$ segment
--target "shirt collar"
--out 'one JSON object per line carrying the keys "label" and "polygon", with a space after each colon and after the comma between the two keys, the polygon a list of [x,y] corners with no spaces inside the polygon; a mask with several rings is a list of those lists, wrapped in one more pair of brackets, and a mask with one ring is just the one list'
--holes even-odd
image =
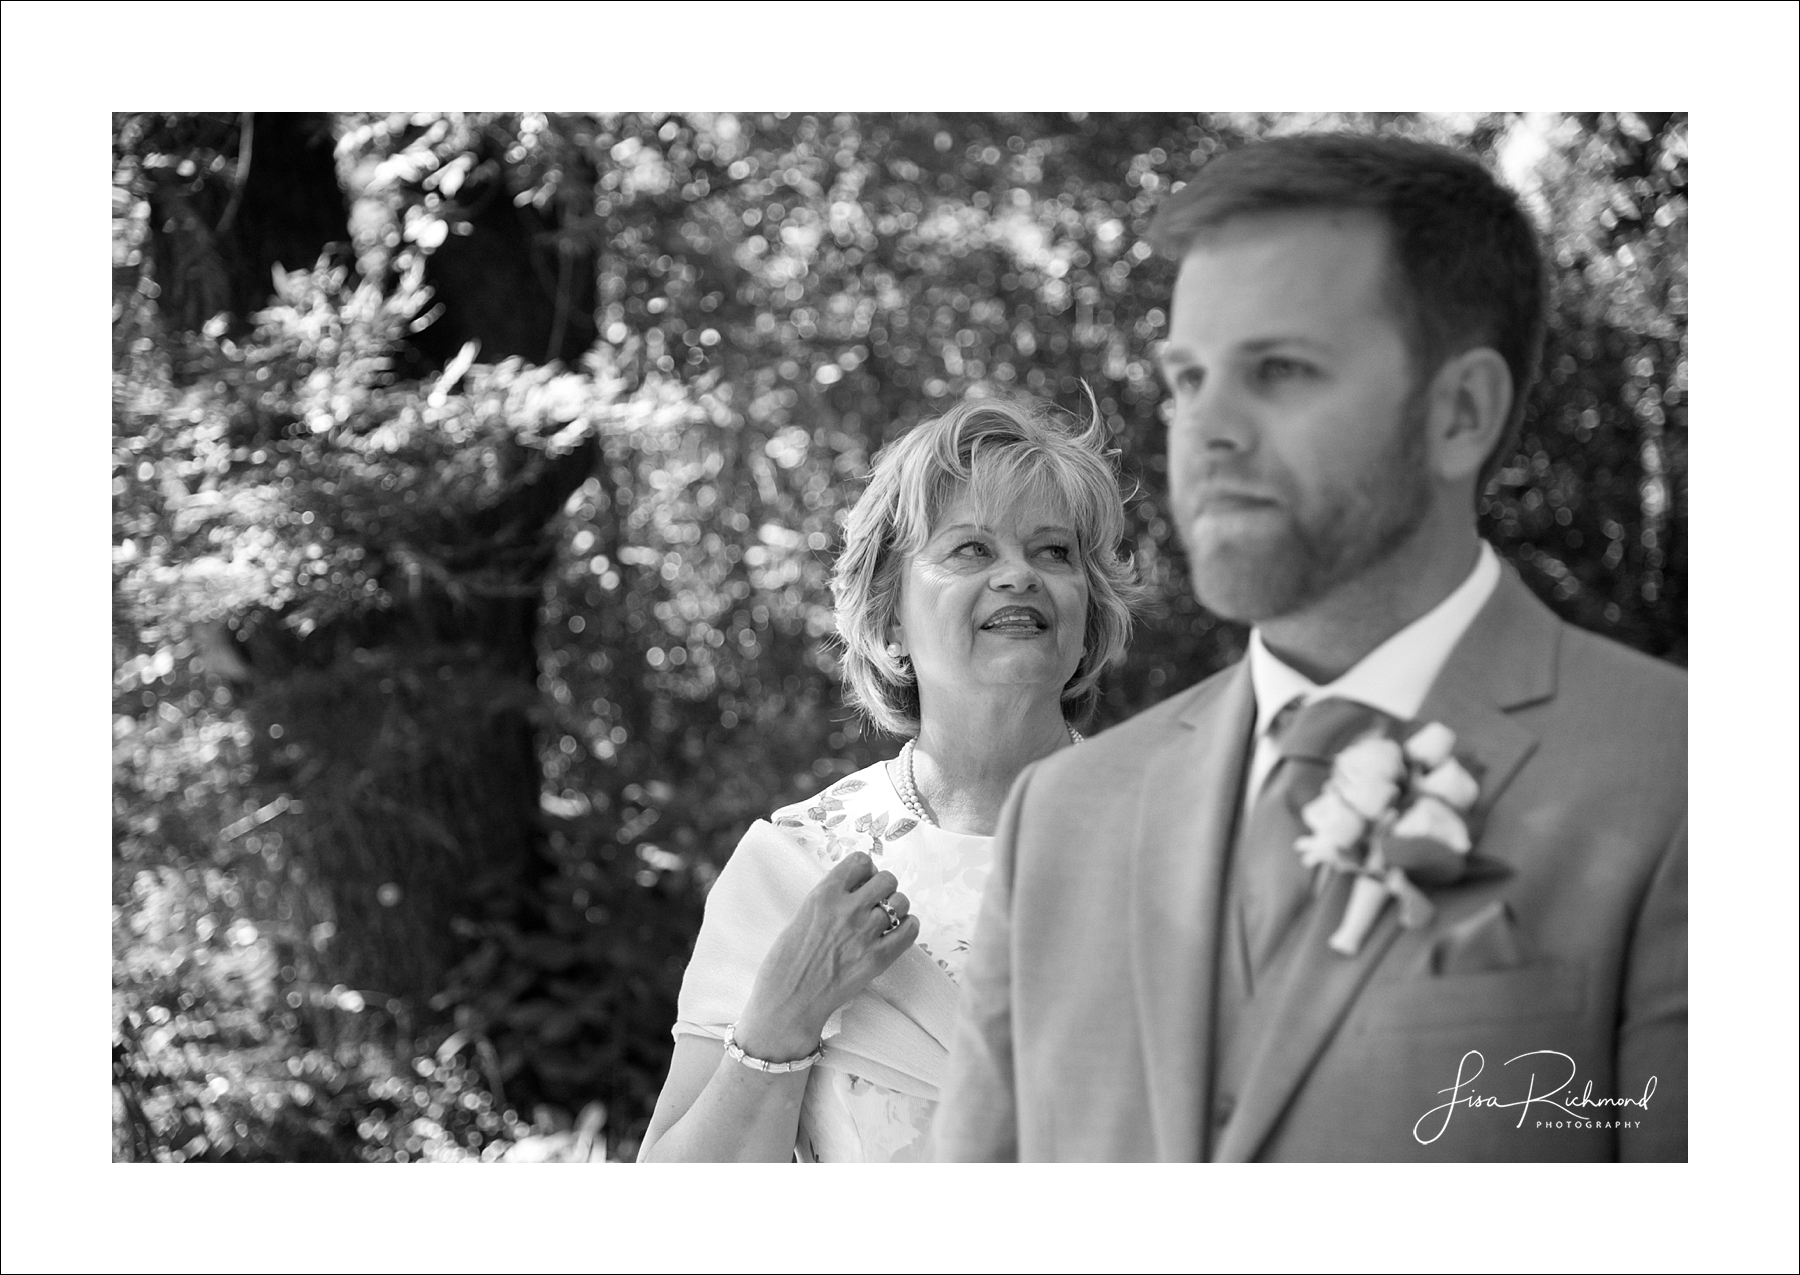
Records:
{"label": "shirt collar", "polygon": [[1374,707],[1404,721],[1415,717],[1449,655],[1492,594],[1502,574],[1495,550],[1483,541],[1475,565],[1463,582],[1432,609],[1388,638],[1341,676],[1327,685],[1316,684],[1271,654],[1256,629],[1250,635],[1248,654],[1251,680],[1257,703],[1256,731],[1260,739],[1277,711],[1298,696],[1307,702],[1326,697],[1348,698]]}

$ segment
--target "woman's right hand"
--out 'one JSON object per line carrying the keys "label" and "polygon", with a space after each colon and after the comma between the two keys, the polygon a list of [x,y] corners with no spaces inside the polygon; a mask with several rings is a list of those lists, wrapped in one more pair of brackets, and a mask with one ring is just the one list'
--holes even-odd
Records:
{"label": "woman's right hand", "polygon": [[[814,1051],[829,1015],[864,989],[915,942],[920,928],[892,873],[876,870],[869,855],[859,851],[844,857],[809,894],[763,960],[734,1034],[738,1045],[750,1056],[770,1061],[792,1061]],[[880,905],[883,900],[900,921],[890,932],[890,916]]]}

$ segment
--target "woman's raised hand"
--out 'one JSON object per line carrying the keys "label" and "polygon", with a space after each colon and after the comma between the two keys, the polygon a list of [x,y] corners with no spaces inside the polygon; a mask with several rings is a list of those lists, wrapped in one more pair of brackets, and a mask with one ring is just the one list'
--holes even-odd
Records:
{"label": "woman's raised hand", "polygon": [[771,1061],[787,1061],[803,1057],[816,1047],[828,1016],[865,988],[915,942],[919,928],[905,895],[897,892],[897,879],[889,872],[876,870],[868,854],[856,851],[837,864],[809,894],[763,960],[734,1037],[749,1055]]}
{"label": "woman's raised hand", "polygon": [[[877,871],[869,855],[857,851],[833,867],[803,901],[762,962],[734,1032],[735,1040],[749,1056],[776,1063],[801,1059],[817,1048],[827,1018],[895,961],[916,941],[919,927],[891,872]],[[644,1140],[641,1159],[694,1161],[791,1160],[808,1072],[767,1073],[730,1062],[719,1042],[686,1035],[678,1039],[669,1077]]]}

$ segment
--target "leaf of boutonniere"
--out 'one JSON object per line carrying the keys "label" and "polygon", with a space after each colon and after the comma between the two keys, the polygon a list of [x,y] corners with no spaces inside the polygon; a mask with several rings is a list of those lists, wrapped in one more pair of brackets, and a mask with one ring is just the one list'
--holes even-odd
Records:
{"label": "leaf of boutonniere", "polygon": [[1390,831],[1379,836],[1379,847],[1386,863],[1403,871],[1414,884],[1435,886],[1448,884],[1463,878],[1467,867],[1467,857],[1432,836],[1414,837],[1396,835]]}
{"label": "leaf of boutonniere", "polygon": [[1467,884],[1505,879],[1514,874],[1514,868],[1502,860],[1472,852],[1466,858],[1465,871],[1457,884]]}
{"label": "leaf of boutonniere", "polygon": [[1387,876],[1386,883],[1391,893],[1400,901],[1400,924],[1407,929],[1420,929],[1429,924],[1435,913],[1435,907],[1403,870],[1391,869]]}

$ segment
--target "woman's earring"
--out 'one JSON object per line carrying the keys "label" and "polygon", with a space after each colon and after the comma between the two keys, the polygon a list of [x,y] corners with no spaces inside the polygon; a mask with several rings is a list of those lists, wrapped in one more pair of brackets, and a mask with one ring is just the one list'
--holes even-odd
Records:
{"label": "woman's earring", "polygon": [[904,647],[897,641],[887,643],[885,650],[887,655],[892,658],[898,660],[904,659]]}

